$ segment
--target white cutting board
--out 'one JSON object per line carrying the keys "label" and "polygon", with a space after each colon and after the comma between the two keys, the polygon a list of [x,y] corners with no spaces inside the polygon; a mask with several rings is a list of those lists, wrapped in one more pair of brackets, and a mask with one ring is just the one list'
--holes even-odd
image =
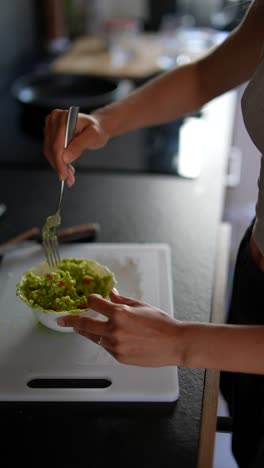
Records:
{"label": "white cutting board", "polygon": [[[33,267],[39,262],[44,260],[41,246],[28,241],[24,246],[4,258],[0,267],[0,401],[74,401],[107,402],[139,402],[143,401],[156,402],[171,402],[178,399],[179,391],[177,367],[173,366],[158,368],[145,368],[120,364],[101,347],[74,333],[62,333],[50,330],[39,324],[28,307],[16,297],[16,285],[23,272]],[[75,256],[94,259],[108,266],[115,274],[117,281],[117,288],[120,294],[142,300],[166,311],[173,315],[173,302],[170,251],[166,244],[84,244],[70,244],[61,246],[61,257]],[[50,388],[55,379],[66,379],[61,382],[82,382],[84,378],[89,380],[88,388]],[[102,383],[106,379],[109,386],[102,388],[89,388],[91,378]],[[41,389],[29,387],[28,383],[39,379]],[[48,388],[44,388],[43,379],[48,379]]]}

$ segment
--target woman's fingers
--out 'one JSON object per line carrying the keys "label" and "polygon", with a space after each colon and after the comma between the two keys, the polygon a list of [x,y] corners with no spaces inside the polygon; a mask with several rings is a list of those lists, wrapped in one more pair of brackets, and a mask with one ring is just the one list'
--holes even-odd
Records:
{"label": "woman's fingers", "polygon": [[152,367],[175,364],[179,358],[178,353],[180,349],[177,338],[183,335],[179,333],[181,329],[175,319],[164,311],[147,304],[125,297],[121,296],[113,289],[111,295],[112,301],[107,300],[98,295],[94,294],[90,295],[88,299],[89,307],[107,317],[109,319],[97,319],[87,315],[69,315],[58,319],[58,324],[74,328],[75,332],[89,339],[106,349],[116,360],[124,364],[128,364]]}
{"label": "woman's fingers", "polygon": [[93,119],[88,116],[85,116],[80,123],[83,127],[75,136],[64,151],[63,158],[64,162],[69,163],[74,162],[81,154],[85,149],[89,149],[93,150],[102,147],[106,143],[107,139],[106,135],[102,131],[99,126],[99,125],[95,123]]}
{"label": "woman's fingers", "polygon": [[80,315],[67,315],[69,316],[60,317],[56,322],[61,326],[71,327],[78,330],[83,332],[101,336],[111,334],[107,327],[107,321],[98,319],[95,319],[91,317]]}
{"label": "woman's fingers", "polygon": [[75,180],[75,169],[70,163],[68,166],[68,173],[66,182],[67,182],[68,187],[72,187],[73,184],[74,186]]}
{"label": "woman's fingers", "polygon": [[68,165],[78,159],[85,149],[96,149],[102,147],[107,143],[109,136],[103,129],[99,120],[93,116],[79,113],[73,137],[65,149],[65,136],[68,113],[67,110],[54,109],[46,118],[44,133],[44,153],[51,166],[58,174],[60,179],[66,181],[70,188],[74,182],[74,174],[68,171]]}
{"label": "woman's fingers", "polygon": [[119,295],[116,290],[111,290],[111,297],[112,301],[103,298],[99,295],[95,294],[91,294],[88,298],[88,306],[94,311],[99,313],[107,318],[107,320],[94,318],[87,315],[70,315],[59,318],[58,323],[60,326],[73,327],[76,333],[92,340],[93,342],[98,343],[99,338],[102,337],[103,341],[103,345],[114,357],[116,354],[117,344],[123,342],[123,335],[127,333],[126,328],[133,327],[129,317],[133,310],[134,309],[142,307],[144,304],[138,301],[125,297]]}
{"label": "woman's fingers", "polygon": [[108,320],[96,319],[85,315],[69,315],[58,319],[59,325],[63,326],[72,327],[83,333],[104,336],[108,337],[113,336],[113,330],[117,323],[124,317],[124,313],[128,313],[130,307],[139,307],[142,303],[139,302],[132,299],[121,296],[114,290],[110,292],[112,301],[107,300],[96,294],[91,294],[88,298],[88,306],[94,311],[108,318]]}
{"label": "woman's fingers", "polygon": [[110,297],[111,301],[117,304],[124,304],[133,307],[137,307],[143,304],[142,303],[142,302],[123,296],[119,295],[118,291],[116,289],[112,289],[110,293]]}
{"label": "woman's fingers", "polygon": [[88,306],[93,310],[99,313],[100,313],[108,318],[112,317],[116,310],[116,305],[114,304],[110,301],[97,294],[90,294],[88,298]]}
{"label": "woman's fingers", "polygon": [[[62,326],[72,327],[87,332],[97,335],[105,335],[110,334],[110,329],[108,332],[107,323],[109,321],[103,320],[95,319],[91,317],[82,315],[68,315],[58,319],[58,324]],[[91,294],[88,298],[88,304],[90,308],[99,313],[107,317],[113,317],[116,305],[96,294]]]}
{"label": "woman's fingers", "polygon": [[44,153],[50,164],[55,169],[59,176],[61,180],[66,180],[68,176],[68,171],[67,166],[63,160],[63,156],[65,139],[66,126],[68,111],[56,109],[47,116],[45,121],[44,140]]}

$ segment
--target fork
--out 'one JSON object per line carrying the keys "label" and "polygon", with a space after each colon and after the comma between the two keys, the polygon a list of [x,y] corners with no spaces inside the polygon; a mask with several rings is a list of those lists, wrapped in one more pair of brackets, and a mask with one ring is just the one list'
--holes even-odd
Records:
{"label": "fork", "polygon": [[[56,212],[52,215],[48,216],[43,226],[42,231],[42,243],[47,261],[51,268],[57,268],[60,261],[59,247],[58,242],[57,233],[57,229],[61,224],[61,217],[60,212],[63,199],[65,185],[65,181],[62,179],[60,190],[59,200]],[[70,106],[68,113],[66,128],[65,141],[64,148],[67,147],[74,133],[78,116],[79,107],[75,106]]]}

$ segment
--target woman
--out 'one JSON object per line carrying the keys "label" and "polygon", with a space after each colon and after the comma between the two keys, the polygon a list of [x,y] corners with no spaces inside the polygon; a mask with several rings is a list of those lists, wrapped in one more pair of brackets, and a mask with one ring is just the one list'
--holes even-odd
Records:
{"label": "woman", "polygon": [[[228,324],[216,324],[181,322],[150,305],[120,296],[114,289],[111,294],[111,302],[96,295],[90,295],[89,306],[107,317],[108,321],[101,321],[85,317],[71,316],[60,319],[60,325],[73,326],[76,332],[101,345],[120,362],[141,366],[156,366],[179,365],[195,368],[210,368],[222,370],[222,390],[227,400],[234,420],[233,447],[234,454],[240,467],[251,467],[264,466],[264,456],[262,452],[264,445],[264,381],[264,296],[262,291],[264,283],[264,162],[262,162],[259,180],[259,192],[256,209],[256,217],[243,238],[238,255]],[[192,63],[162,74],[136,90],[127,97],[97,110],[90,115],[79,114],[75,136],[66,150],[64,150],[64,139],[67,111],[55,110],[46,118],[44,151],[45,155],[60,177],[70,186],[74,183],[74,169],[71,165],[81,154],[84,149],[95,149],[103,146],[112,138],[131,130],[164,123],[196,110],[215,97],[249,80],[249,84],[242,99],[242,107],[245,123],[251,138],[262,154],[264,154],[264,59],[262,55],[264,44],[264,0],[254,0],[241,23],[225,41],[206,56]]]}

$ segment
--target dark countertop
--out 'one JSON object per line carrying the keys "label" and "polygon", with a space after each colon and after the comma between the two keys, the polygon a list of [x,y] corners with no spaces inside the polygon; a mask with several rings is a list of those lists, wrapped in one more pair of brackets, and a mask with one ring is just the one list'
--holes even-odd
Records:
{"label": "dark countertop", "polygon": [[[230,120],[224,118],[222,127],[218,122],[217,135],[222,131],[217,147],[208,144],[201,174],[197,179],[191,180],[163,175],[103,173],[82,170],[78,172],[75,186],[66,192],[62,213],[64,226],[89,222],[98,222],[102,228],[97,240],[101,242],[158,242],[167,243],[171,246],[175,313],[179,319],[210,322],[211,305],[218,229],[222,216],[225,173],[232,129],[233,95],[222,98],[230,101]],[[197,462],[205,371],[179,367],[180,398],[175,404],[165,405],[137,404],[108,405],[74,404],[0,404],[1,419],[5,432],[0,458],[11,462],[13,453],[27,463],[58,462],[59,466],[67,462],[73,466],[83,466],[87,463],[94,468],[100,468],[111,462],[117,467],[163,468],[186,467],[194,468]],[[9,211],[0,223],[1,241],[33,226],[42,226],[44,219],[52,211],[59,192],[59,185],[55,174],[45,165],[37,169],[28,165],[24,169],[15,165],[8,167],[2,167],[0,173],[0,200],[6,203]],[[218,99],[213,111],[221,117],[222,108]],[[215,137],[213,127],[210,133],[213,142]]]}
{"label": "dark countertop", "polygon": [[[210,316],[210,301],[213,279],[215,238],[220,213],[219,209],[214,210],[212,219],[208,219],[206,208],[203,217],[199,212],[200,201],[191,198],[197,182],[172,180],[166,177],[125,176],[121,175],[79,174],[75,187],[67,192],[63,207],[63,218],[65,225],[96,221],[101,225],[101,233],[98,242],[168,242],[172,249],[175,314],[180,318],[208,321]],[[87,451],[99,468],[111,459],[117,465],[134,466],[141,459],[140,466],[173,467],[178,459],[180,466],[193,467],[197,456],[204,375],[203,370],[190,370],[182,368],[178,370],[181,395],[179,401],[170,407],[164,406],[165,411],[147,410],[148,405],[133,409],[125,406],[116,410],[109,407],[96,411],[94,405],[83,405],[76,410],[70,405],[70,414],[65,406],[70,431],[76,431],[76,425],[81,426],[81,432],[78,436],[78,447],[87,445]],[[45,216],[50,212],[50,200],[54,200],[58,191],[58,183],[52,172],[46,171],[5,170],[0,173],[0,197],[5,199],[8,209],[5,224],[11,223],[17,229],[21,230],[33,225],[41,225]],[[47,419],[50,426],[49,432],[61,434],[65,425],[57,415],[62,413],[56,409],[49,411],[42,406],[41,412],[37,406],[24,408],[20,405],[9,405],[9,410],[2,408],[11,432],[26,434],[22,453],[35,437],[34,431],[42,431]],[[54,456],[58,451],[63,439],[57,435],[54,441],[49,437],[50,449]],[[76,448],[67,446],[67,456],[76,453]],[[209,202],[219,204],[219,191]],[[16,194],[10,192],[11,183],[16,189]],[[188,217],[193,204],[193,217]],[[16,429],[10,428],[15,421]],[[70,436],[67,429],[66,441]]]}

